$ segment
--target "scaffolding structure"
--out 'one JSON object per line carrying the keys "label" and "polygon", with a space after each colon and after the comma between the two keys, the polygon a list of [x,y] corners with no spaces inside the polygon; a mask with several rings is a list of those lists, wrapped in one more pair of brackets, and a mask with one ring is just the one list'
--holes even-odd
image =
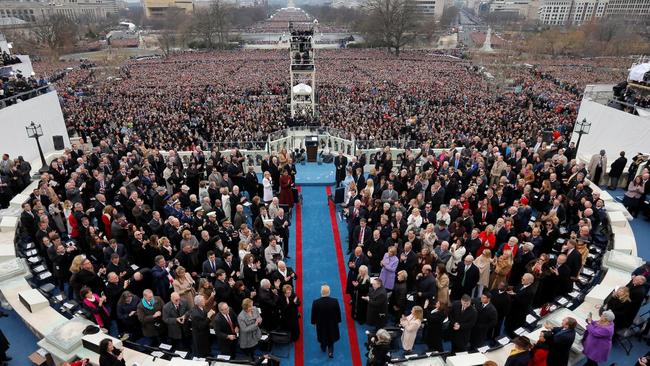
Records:
{"label": "scaffolding structure", "polygon": [[290,36],[290,73],[291,85],[290,92],[291,98],[290,105],[292,118],[313,118],[316,114],[316,79],[314,39],[314,30],[313,25],[300,29],[292,23],[289,24]]}

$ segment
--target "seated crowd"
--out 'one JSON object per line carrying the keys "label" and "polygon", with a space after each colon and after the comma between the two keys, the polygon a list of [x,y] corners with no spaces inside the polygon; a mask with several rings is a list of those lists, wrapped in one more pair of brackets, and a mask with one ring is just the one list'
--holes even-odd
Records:
{"label": "seated crowd", "polygon": [[110,333],[155,346],[162,342],[170,343],[177,349],[191,351],[196,358],[213,356],[210,328],[214,330],[220,354],[252,358],[263,332],[282,331],[294,342],[299,336],[298,319],[301,304],[294,291],[294,284],[298,275],[286,262],[289,258],[289,215],[294,203],[293,181],[296,170],[290,156],[283,152],[267,159],[267,173],[262,186],[252,170],[242,171],[243,156],[236,150],[229,156],[222,156],[217,150],[206,155],[198,148],[186,161],[172,151],[164,157],[158,150],[147,150],[137,143],[102,145],[86,153],[74,146],[50,164],[49,171],[41,175],[38,187],[33,191],[20,216],[20,232],[23,239],[33,241],[47,266],[56,278],[60,291],[80,303],[88,318]]}
{"label": "seated crowd", "polygon": [[[459,151],[436,155],[426,144],[418,155],[407,151],[398,166],[393,166],[388,149],[377,154],[369,171],[364,171],[364,162],[355,157],[349,164],[343,155],[335,158],[338,179],[345,191],[344,214],[347,218],[349,266],[347,290],[351,297],[353,318],[379,330],[370,343],[369,364],[382,365],[386,360],[386,344],[380,340],[386,336],[383,327],[395,325],[402,328],[401,346],[405,353],[412,352],[419,328],[424,327],[424,339],[429,351],[468,351],[492,344],[504,334],[514,339],[518,328],[527,326],[527,315],[538,308],[542,316],[551,310],[556,299],[581,288],[580,275],[589,260],[590,250],[605,250],[608,244],[607,217],[603,200],[590,187],[586,166],[574,160],[575,150],[557,138],[551,148],[540,148],[541,140],[521,140],[492,146],[477,139]],[[594,314],[589,327],[604,328],[602,334],[594,329],[602,341],[585,342],[584,355],[595,363],[607,360],[614,330],[629,328],[647,296],[650,264],[645,264],[601,305],[602,314]],[[559,329],[550,327],[535,345],[548,351],[548,365],[566,365],[575,335],[575,319],[567,318]],[[529,339],[514,340],[525,359],[533,357]],[[646,167],[641,176],[646,194],[650,192],[649,172]],[[451,349],[442,347],[445,339],[451,341]]]}

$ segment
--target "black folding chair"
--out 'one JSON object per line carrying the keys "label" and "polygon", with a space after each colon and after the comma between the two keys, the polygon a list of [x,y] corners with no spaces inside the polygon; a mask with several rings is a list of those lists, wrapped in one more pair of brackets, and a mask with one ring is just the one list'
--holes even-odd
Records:
{"label": "black folding chair", "polygon": [[279,357],[285,358],[289,356],[290,351],[291,337],[290,333],[285,331],[281,331],[275,330],[277,331],[271,331],[269,335],[270,339],[271,346],[271,350],[274,351],[276,345],[281,345],[285,346],[286,350],[286,354],[280,355],[278,354]]}

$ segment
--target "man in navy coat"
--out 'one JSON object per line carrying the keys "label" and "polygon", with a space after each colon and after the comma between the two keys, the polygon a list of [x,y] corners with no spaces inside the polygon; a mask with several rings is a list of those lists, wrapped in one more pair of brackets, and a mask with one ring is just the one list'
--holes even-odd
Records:
{"label": "man in navy coat", "polygon": [[339,304],[337,298],[330,298],[330,289],[328,285],[321,285],[321,298],[314,300],[312,305],[311,324],[316,325],[317,334],[317,338],[323,352],[327,351],[329,358],[333,358],[334,343],[340,339],[339,328],[338,324],[341,323],[341,313]]}

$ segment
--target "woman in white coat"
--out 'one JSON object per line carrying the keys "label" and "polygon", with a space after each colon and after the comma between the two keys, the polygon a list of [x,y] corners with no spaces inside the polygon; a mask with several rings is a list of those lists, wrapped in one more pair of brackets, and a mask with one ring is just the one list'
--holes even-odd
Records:
{"label": "woman in white coat", "polygon": [[448,261],[446,267],[447,272],[454,274],[456,273],[456,269],[459,264],[464,258],[466,253],[466,249],[460,240],[457,240],[457,242],[450,246],[451,257]]}
{"label": "woman in white coat", "polygon": [[411,353],[419,329],[422,323],[423,315],[423,311],[422,307],[418,306],[413,306],[410,316],[402,316],[400,320],[400,325],[403,329],[402,338],[401,336],[402,345],[405,354]]}
{"label": "woman in white coat", "polygon": [[264,175],[262,182],[263,188],[263,201],[268,204],[272,201],[273,197],[273,190],[271,174],[267,171],[266,172],[265,170]]}

